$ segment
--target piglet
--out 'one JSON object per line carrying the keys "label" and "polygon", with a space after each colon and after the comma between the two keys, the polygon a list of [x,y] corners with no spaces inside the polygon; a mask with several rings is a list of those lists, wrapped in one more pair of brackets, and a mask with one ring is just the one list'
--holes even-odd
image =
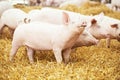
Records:
{"label": "piglet", "polygon": [[[4,11],[1,17],[0,22],[0,33],[2,33],[2,29],[3,29],[5,25],[10,29],[11,29],[11,33],[13,34],[13,32],[18,25],[18,24],[25,23],[26,23],[26,20],[29,20],[24,18],[27,18],[27,13],[26,13],[23,11],[19,9],[9,9],[5,11]],[[25,19],[25,21],[23,20]]]}
{"label": "piglet", "polygon": [[116,40],[120,41],[120,20],[119,20],[105,16],[102,12],[101,14],[98,15],[100,16],[96,16],[94,17],[98,20],[97,21],[95,20],[94,19],[92,23],[95,25],[88,27],[87,26],[87,30],[96,38],[100,40],[101,39],[106,39],[106,47],[109,48],[110,47],[110,43],[111,39],[118,39]]}
{"label": "piglet", "polygon": [[[61,63],[63,59],[64,60],[66,64],[69,60],[69,58],[71,50],[72,47],[78,38],[80,34],[84,31],[86,25],[85,22],[81,21],[81,22],[74,21],[76,22],[71,22],[71,21],[68,14],[65,12],[63,12],[63,18],[64,24],[60,25],[52,24],[50,23],[37,21],[28,23],[29,24],[22,24],[17,27],[14,33],[12,44],[12,48],[10,54],[10,61],[12,60],[17,51],[20,46],[25,45],[27,48],[27,52],[30,62],[30,63],[34,62],[33,57],[33,50],[53,50],[55,57],[58,63]],[[63,54],[63,58],[62,56]]]}

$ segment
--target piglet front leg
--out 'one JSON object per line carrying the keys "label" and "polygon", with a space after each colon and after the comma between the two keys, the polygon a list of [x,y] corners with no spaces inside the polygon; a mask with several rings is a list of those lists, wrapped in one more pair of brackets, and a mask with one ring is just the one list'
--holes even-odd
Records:
{"label": "piglet front leg", "polygon": [[10,53],[10,56],[9,60],[12,61],[14,56],[15,56],[17,51],[19,47],[20,46],[17,46],[13,45]]}
{"label": "piglet front leg", "polygon": [[69,61],[70,54],[71,52],[71,48],[63,50],[63,58],[66,65]]}
{"label": "piglet front leg", "polygon": [[61,63],[62,61],[62,56],[61,52],[62,50],[58,48],[54,48],[53,50],[57,63]]}

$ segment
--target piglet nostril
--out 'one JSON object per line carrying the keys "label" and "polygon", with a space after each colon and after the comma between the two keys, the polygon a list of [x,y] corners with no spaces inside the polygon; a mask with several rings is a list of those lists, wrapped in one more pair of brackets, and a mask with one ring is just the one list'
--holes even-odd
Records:
{"label": "piglet nostril", "polygon": [[82,27],[86,27],[87,25],[86,21],[85,23],[84,21],[82,24]]}

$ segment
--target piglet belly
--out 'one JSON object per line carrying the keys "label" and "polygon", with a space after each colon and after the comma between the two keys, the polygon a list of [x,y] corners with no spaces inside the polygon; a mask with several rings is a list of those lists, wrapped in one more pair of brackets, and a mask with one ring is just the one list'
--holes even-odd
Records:
{"label": "piglet belly", "polygon": [[36,50],[52,50],[52,45],[51,40],[47,40],[43,39],[36,40],[32,39],[34,40],[29,40],[25,41],[24,45],[25,45]]}

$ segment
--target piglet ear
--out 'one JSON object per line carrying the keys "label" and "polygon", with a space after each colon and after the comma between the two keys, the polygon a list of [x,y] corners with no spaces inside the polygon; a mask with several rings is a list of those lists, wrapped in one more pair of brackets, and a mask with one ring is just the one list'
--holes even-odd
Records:
{"label": "piglet ear", "polygon": [[112,24],[111,27],[114,28],[118,29],[118,24]]}
{"label": "piglet ear", "polygon": [[91,23],[92,25],[97,23],[97,20],[93,19],[92,18]]}
{"label": "piglet ear", "polygon": [[69,15],[65,12],[63,12],[63,20],[64,24],[68,24],[70,20]]}

